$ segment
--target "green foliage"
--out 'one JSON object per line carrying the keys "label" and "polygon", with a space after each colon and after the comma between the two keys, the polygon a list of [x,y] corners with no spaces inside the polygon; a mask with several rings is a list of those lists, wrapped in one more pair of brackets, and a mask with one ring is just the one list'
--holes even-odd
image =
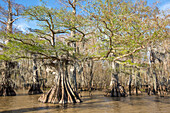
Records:
{"label": "green foliage", "polygon": [[[141,49],[145,48],[152,43],[162,40],[167,37],[167,30],[168,20],[163,17],[157,17],[160,13],[157,7],[153,7],[147,6],[146,2],[141,0],[134,3],[132,1],[120,0],[95,0],[97,1],[87,2],[85,6],[79,6],[83,9],[76,16],[72,11],[64,7],[59,9],[51,8],[47,7],[43,2],[41,6],[33,6],[26,9],[23,15],[31,21],[33,20],[37,22],[39,29],[34,29],[32,28],[29,34],[20,33],[12,34],[2,34],[6,37],[11,40],[7,45],[8,49],[3,53],[7,56],[22,56],[22,54],[28,52],[34,54],[38,54],[50,58],[62,56],[66,55],[71,59],[76,59],[77,58],[81,59],[86,58],[95,58],[104,59],[112,61],[115,60],[132,65],[140,65],[131,62],[131,60],[128,60],[130,55],[134,55],[137,59],[142,54],[134,54],[139,53]],[[78,42],[80,49],[84,52],[73,51],[76,49],[69,45]],[[71,32],[75,32],[74,36],[69,35]],[[84,44],[84,48],[80,46]]]}
{"label": "green foliage", "polygon": [[[100,51],[101,52],[96,52],[94,53],[99,53],[100,57],[105,57],[108,52],[113,53],[115,57],[111,56],[107,56],[112,58],[107,59],[117,60],[121,60],[125,55],[127,57],[132,54],[139,53],[139,52],[142,48],[145,48],[156,41],[164,39],[167,37],[167,32],[165,31],[169,30],[164,27],[168,25],[168,20],[163,17],[157,17],[160,13],[157,7],[153,7],[147,6],[146,2],[142,0],[140,1],[136,1],[134,4],[132,1],[120,0],[122,1],[116,0],[97,0],[93,3],[91,3],[86,7],[86,11],[90,14],[93,21],[92,22],[95,28],[96,37],[96,40],[101,41],[100,45],[97,45],[102,49],[96,49],[96,51]],[[131,60],[127,60],[126,62],[133,65],[130,61]],[[93,47],[98,48],[96,45]]]}

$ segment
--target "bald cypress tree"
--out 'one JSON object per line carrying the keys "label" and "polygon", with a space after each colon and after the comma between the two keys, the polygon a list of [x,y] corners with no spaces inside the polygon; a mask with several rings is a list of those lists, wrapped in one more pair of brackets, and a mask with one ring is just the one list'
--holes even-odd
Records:
{"label": "bald cypress tree", "polygon": [[[16,20],[20,18],[20,16],[19,18],[20,12],[25,8],[22,5],[15,3],[11,0],[4,0],[6,7],[5,7],[1,5],[0,8],[0,24],[2,29],[1,30],[2,32],[6,32],[8,34],[12,34],[13,32],[13,24]],[[2,77],[3,75],[2,82],[0,92],[0,96],[15,96],[16,94],[11,85],[12,84],[11,75],[12,74],[14,69],[17,64],[17,63],[12,61],[10,58],[6,58],[6,57],[2,55],[1,59],[2,59],[4,70],[3,68]],[[8,49],[9,48],[5,46],[7,45],[10,40],[9,40],[4,36],[3,35],[0,41],[5,43],[0,43],[0,47],[1,46],[3,50],[2,53]]]}

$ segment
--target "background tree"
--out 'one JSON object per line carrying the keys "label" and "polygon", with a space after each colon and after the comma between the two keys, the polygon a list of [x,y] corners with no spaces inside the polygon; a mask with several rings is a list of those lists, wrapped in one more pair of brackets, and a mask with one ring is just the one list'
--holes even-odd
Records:
{"label": "background tree", "polygon": [[40,90],[40,86],[41,88],[40,83],[38,75],[38,70],[37,61],[36,57],[38,56],[34,54],[33,57],[33,83],[32,83],[30,88],[28,92],[28,94],[39,94],[43,93],[41,89]]}
{"label": "background tree", "polygon": [[[32,34],[26,34],[16,33],[12,35],[8,35],[7,37],[11,40],[8,45],[12,49],[7,51],[13,52],[9,55],[13,55],[13,58],[31,58],[33,57],[26,56],[22,53],[30,52],[29,53],[38,55],[37,59],[48,59],[45,61],[50,61],[49,65],[53,66],[55,67],[58,74],[56,75],[58,79],[54,86],[51,88],[47,94],[43,95],[39,98],[39,101],[43,102],[58,103],[72,103],[81,102],[80,98],[79,97],[76,92],[74,92],[68,80],[68,65],[73,63],[77,57],[79,55],[73,52],[74,51],[73,47],[68,46],[67,42],[69,42],[69,38],[72,39],[69,36],[72,29],[77,29],[78,32],[78,27],[75,27],[71,18],[73,17],[73,13],[64,9],[56,10],[58,9],[48,8],[43,4],[42,6],[38,6],[32,7],[26,10],[25,15],[31,20],[36,20],[41,29],[29,29],[34,33]],[[60,34],[65,34],[63,35]]]}
{"label": "background tree", "polygon": [[113,75],[111,80],[113,80],[114,90],[118,91],[118,92],[114,94],[117,96],[122,94],[119,93],[119,84],[120,86],[118,74],[119,76],[119,67],[121,67],[116,64],[134,64],[127,59],[129,59],[128,57],[133,54],[134,54],[135,57],[139,51],[147,47],[152,43],[154,44],[156,41],[161,40],[167,38],[168,35],[166,26],[168,25],[168,22],[166,17],[159,17],[160,13],[160,12],[157,7],[153,6],[153,7],[148,6],[146,1],[137,1],[135,2],[123,0],[98,0],[94,2],[87,2],[90,4],[86,6],[88,7],[82,7],[91,17],[92,23],[96,29],[96,37],[98,37],[98,44],[96,45],[98,52],[92,55],[93,59],[99,60],[102,59],[106,59],[112,61]]}
{"label": "background tree", "polygon": [[[132,83],[137,90],[141,75],[139,71],[142,66],[140,60],[143,55],[142,52],[146,52],[146,48],[157,41],[160,41],[168,37],[167,28],[168,22],[165,16],[158,17],[159,11],[156,7],[152,8],[146,5],[145,1],[136,2],[117,0],[105,1],[101,0],[94,1],[87,2],[87,6],[83,7],[83,5],[79,4],[82,12],[76,15],[68,9],[64,8],[57,9],[48,7],[44,4],[28,8],[25,13],[25,14],[31,22],[33,20],[37,21],[39,28],[37,29],[31,28],[29,34],[18,33],[12,34],[4,34],[10,41],[7,46],[10,48],[4,54],[9,57],[16,58],[27,58],[34,59],[24,53],[30,53],[38,56],[36,59],[43,59],[44,63],[54,67],[57,73],[56,75],[57,81],[54,86],[50,89],[48,93],[40,97],[39,101],[43,102],[58,103],[69,103],[82,102],[76,92],[73,91],[68,79],[70,70],[68,69],[69,65],[74,65],[79,63],[88,64],[88,60],[92,62],[88,65],[91,69],[89,73],[85,70],[82,71],[90,75],[88,81],[90,88],[92,85],[94,74],[94,69],[98,60],[102,64],[109,63],[107,66],[112,68],[111,75],[111,96],[125,96],[125,91],[122,85],[126,85],[127,84],[125,79],[129,73],[133,75],[128,78],[132,79]],[[75,51],[75,47],[69,45],[76,42],[77,51]],[[74,31],[75,38],[71,33],[73,31]]]}
{"label": "background tree", "polygon": [[[1,6],[0,7],[0,16],[1,14],[0,20],[0,24],[2,27],[1,31],[4,32],[11,34],[13,33],[13,24],[16,20],[20,18],[21,17],[18,17],[21,12],[22,11],[24,7],[22,5],[12,2],[14,1],[8,0],[3,0],[7,7]],[[11,86],[11,77],[12,71],[17,64],[16,62],[12,62],[10,58],[8,59],[5,58],[7,57],[2,57],[0,58],[4,60],[3,64],[4,62],[4,67],[5,67],[4,71],[2,75],[3,75],[3,79],[2,84],[0,91],[0,95],[7,96],[14,96],[16,95],[15,92]],[[3,50],[4,51],[2,52],[7,51],[5,50],[9,48],[6,48],[6,44],[11,40],[7,40],[6,37],[2,36],[1,39],[0,47],[1,46]],[[1,43],[4,41],[6,43]]]}

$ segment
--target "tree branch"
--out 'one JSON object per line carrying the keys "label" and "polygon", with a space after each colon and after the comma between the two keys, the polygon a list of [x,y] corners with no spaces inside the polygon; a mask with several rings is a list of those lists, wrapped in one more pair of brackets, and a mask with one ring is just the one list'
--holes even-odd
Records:
{"label": "tree branch", "polygon": [[21,18],[24,18],[22,17],[18,17],[9,22],[12,23],[17,20]]}
{"label": "tree branch", "polygon": [[0,20],[0,23],[4,24],[5,26],[6,24],[6,22]]}
{"label": "tree branch", "polygon": [[48,41],[52,47],[52,45],[51,40],[47,38],[40,35],[39,37]]}
{"label": "tree branch", "polygon": [[113,62],[114,61],[119,60],[120,59],[131,55],[137,51],[145,48],[146,47],[143,46],[139,47],[135,49],[131,52],[127,54],[125,54],[121,56],[114,58]]}

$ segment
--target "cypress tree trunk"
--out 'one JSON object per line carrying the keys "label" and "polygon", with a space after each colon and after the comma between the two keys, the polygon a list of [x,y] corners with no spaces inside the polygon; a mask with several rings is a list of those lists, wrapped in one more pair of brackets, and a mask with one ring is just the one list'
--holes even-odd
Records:
{"label": "cypress tree trunk", "polygon": [[129,78],[129,95],[133,94],[131,92],[132,89],[131,88],[132,79],[132,75],[130,73]]}
{"label": "cypress tree trunk", "polygon": [[[132,92],[132,85],[131,87],[132,79],[132,75],[134,71],[134,66],[129,68],[131,69],[130,70],[131,74],[129,76],[129,95],[133,94],[132,93],[131,90]],[[134,59],[132,54],[130,57],[131,57],[131,62],[134,63]]]}
{"label": "cypress tree trunk", "polygon": [[2,71],[2,76],[3,76],[1,85],[0,90],[0,96],[15,96],[16,94],[12,86],[12,82],[10,78],[11,78],[11,72],[15,65],[13,62],[8,61],[4,61],[3,64],[5,68],[3,72]]}
{"label": "cypress tree trunk", "polygon": [[151,66],[150,64],[151,71],[153,78],[153,93],[156,94],[158,85],[158,81],[156,72],[155,68],[156,70],[155,63],[155,58],[156,60],[154,52],[151,48],[150,55]]}
{"label": "cypress tree trunk", "polygon": [[30,88],[28,92],[29,95],[34,94],[39,94],[43,93],[41,89],[39,88],[41,87],[39,83],[38,72],[37,67],[36,56],[34,53],[33,66],[33,83]]}
{"label": "cypress tree trunk", "polygon": [[93,77],[93,64],[94,64],[93,60],[90,60],[90,78],[88,88],[90,97],[92,94],[91,93],[92,89],[92,85]]}
{"label": "cypress tree trunk", "polygon": [[53,104],[58,103],[62,104],[71,103],[75,103],[82,102],[77,93],[73,91],[73,90],[68,80],[68,72],[67,68],[68,66],[66,61],[62,62],[61,61],[58,67],[58,70],[60,74],[58,75],[58,79],[56,84],[53,86],[52,87],[47,93],[42,95],[38,100],[41,102],[46,103],[55,103]]}
{"label": "cypress tree trunk", "polygon": [[119,64],[114,62],[112,62],[112,66],[113,70],[111,77],[111,81],[110,85],[112,90],[111,91],[111,97],[125,97],[126,95],[126,93],[124,87],[120,85],[119,80],[118,73],[119,75]]}
{"label": "cypress tree trunk", "polygon": [[81,81],[80,85],[81,83],[81,88],[84,88],[85,86],[85,71],[84,73],[85,69],[85,61],[83,61],[82,64],[82,72],[81,77]]}
{"label": "cypress tree trunk", "polygon": [[[42,74],[45,74],[43,81],[42,80],[43,84],[42,86],[44,91],[45,87],[46,89],[46,85],[45,85],[47,81],[47,76],[48,74],[46,70],[47,68],[45,64],[43,67],[43,69],[46,71]],[[44,60],[42,58],[42,64],[44,64]]]}
{"label": "cypress tree trunk", "polygon": [[[77,83],[76,70],[77,70],[75,65],[73,66],[71,66],[70,71],[70,78],[71,86],[73,87],[74,91],[77,91]],[[75,63],[74,62],[74,64],[75,64]]]}
{"label": "cypress tree trunk", "polygon": [[[5,69],[2,75],[3,75],[3,78],[2,83],[0,89],[0,96],[15,96],[16,94],[13,88],[12,86],[11,88],[11,82],[13,82],[9,79],[11,79],[11,72],[13,65],[12,67],[13,62],[9,61],[4,61],[4,65]],[[12,33],[12,22],[13,24],[12,20],[13,22],[12,15],[13,17],[12,12],[12,5],[11,0],[9,0],[7,1],[8,7],[8,15],[6,25],[6,32],[8,33]],[[9,40],[8,39],[6,43],[8,43]]]}
{"label": "cypress tree trunk", "polygon": [[[76,77],[77,79],[76,74],[76,69],[77,71],[76,67],[76,63],[75,62],[73,67],[74,69],[72,74],[70,74],[72,79],[74,79],[72,81],[74,82],[71,83],[73,86],[74,91],[77,91],[77,81]],[[76,4],[77,0],[73,0],[72,4],[70,1],[70,4],[73,10],[72,13],[74,17],[72,20],[74,24],[76,20],[74,19],[76,16]],[[72,45],[74,48],[74,55],[76,53],[77,49],[77,47],[76,42],[73,42]],[[75,34],[76,34],[75,30],[72,30],[71,33],[71,37],[75,38]]]}
{"label": "cypress tree trunk", "polygon": [[89,88],[90,90],[92,87],[93,75],[93,65],[94,63],[92,59],[90,62],[90,75]]}
{"label": "cypress tree trunk", "polygon": [[12,33],[12,25],[13,21],[12,23],[13,20],[12,15],[13,17],[12,10],[12,4],[10,0],[6,1],[8,2],[8,14],[7,25],[6,23],[7,27],[7,33]]}
{"label": "cypress tree trunk", "polygon": [[138,94],[138,82],[137,77],[139,73],[138,70],[135,72],[135,88],[136,92],[135,90],[136,94],[137,96]]}

